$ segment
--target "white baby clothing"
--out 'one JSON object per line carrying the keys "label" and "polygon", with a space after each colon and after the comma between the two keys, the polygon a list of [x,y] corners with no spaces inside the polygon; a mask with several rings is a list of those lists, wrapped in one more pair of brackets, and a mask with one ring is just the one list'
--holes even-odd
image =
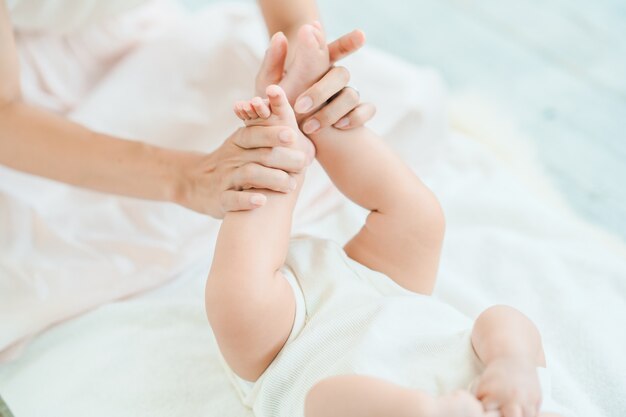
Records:
{"label": "white baby clothing", "polygon": [[416,388],[435,395],[468,388],[482,370],[482,364],[474,352],[471,342],[472,320],[438,299],[406,290],[384,274],[372,270],[349,258],[341,247],[332,241],[310,238],[298,238],[292,240],[283,272],[294,289],[296,297],[296,317],[293,329],[285,346],[261,377],[254,383],[242,380],[229,370],[228,372],[244,403],[253,409],[257,417],[303,417],[305,396],[315,383],[329,376],[351,374],[374,376],[407,387]]}

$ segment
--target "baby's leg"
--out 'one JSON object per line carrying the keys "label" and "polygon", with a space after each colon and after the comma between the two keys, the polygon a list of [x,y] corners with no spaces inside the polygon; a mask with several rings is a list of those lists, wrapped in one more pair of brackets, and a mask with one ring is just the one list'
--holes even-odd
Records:
{"label": "baby's leg", "polygon": [[434,288],[445,227],[443,212],[436,197],[386,144],[378,135],[365,127],[344,131],[328,127],[310,136],[317,149],[317,158],[339,190],[358,205],[371,211],[362,230],[344,247],[348,256],[371,269],[384,273],[406,289],[423,294],[430,294]]}
{"label": "baby's leg", "polygon": [[[477,398],[482,401],[486,409],[499,410],[504,417],[537,417],[542,399],[537,367],[545,367],[546,363],[540,335],[533,323],[521,313],[509,306],[494,306],[482,313],[476,321],[472,335],[472,341],[475,352],[485,365],[485,369],[477,382],[475,389]],[[545,417],[550,415],[545,412]]]}
{"label": "baby's leg", "polygon": [[405,388],[377,378],[352,375],[327,378],[315,385],[308,393],[305,404],[305,417],[312,417],[426,417],[484,417],[481,403],[473,396],[465,391],[459,391],[452,394],[435,398],[418,390]]}
{"label": "baby's leg", "polygon": [[[287,194],[258,190],[268,198],[265,205],[252,211],[230,212],[225,215],[218,237],[213,262],[206,286],[206,311],[220,349],[229,366],[242,378],[252,381],[257,379],[283,347],[293,325],[295,305],[292,289],[280,271],[287,253],[293,210],[304,174],[293,175],[295,191]],[[285,132],[293,134],[292,146],[305,146],[308,141],[305,137],[296,138],[297,126],[293,112],[282,90],[275,85],[267,88],[271,109],[259,99],[252,104],[264,115],[260,119],[247,102],[245,108],[247,117],[238,109],[237,114],[246,120],[246,124],[286,126]],[[251,120],[255,116],[258,120]]]}

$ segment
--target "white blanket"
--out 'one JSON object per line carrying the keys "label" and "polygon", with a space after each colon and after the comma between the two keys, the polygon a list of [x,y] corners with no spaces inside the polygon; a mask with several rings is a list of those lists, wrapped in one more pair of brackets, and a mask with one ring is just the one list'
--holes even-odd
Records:
{"label": "white blanket", "polygon": [[[52,313],[58,321],[111,300],[172,281],[146,294],[109,303],[38,335],[16,361],[0,366],[0,392],[17,417],[129,416],[248,416],[220,368],[213,339],[204,314],[203,287],[219,223],[174,206],[114,197],[78,190],[0,168],[0,339],[4,344],[40,331]],[[434,72],[410,66],[378,51],[366,50],[346,62],[365,99],[374,101],[380,110],[373,125],[440,196],[449,224],[436,295],[471,316],[494,303],[508,303],[526,312],[542,330],[552,372],[554,398],[580,416],[626,416],[626,332],[626,247],[577,218],[562,204],[521,144],[501,137],[483,143],[446,128],[443,86]],[[98,80],[98,86],[67,108],[69,116],[96,129],[172,147],[211,150],[237,126],[230,103],[248,97],[266,38],[258,14],[249,7],[216,6],[192,18],[183,16],[179,24],[120,58],[115,68]],[[318,166],[314,168],[296,214],[295,231],[344,241],[360,226],[364,212],[348,203],[332,189]]]}

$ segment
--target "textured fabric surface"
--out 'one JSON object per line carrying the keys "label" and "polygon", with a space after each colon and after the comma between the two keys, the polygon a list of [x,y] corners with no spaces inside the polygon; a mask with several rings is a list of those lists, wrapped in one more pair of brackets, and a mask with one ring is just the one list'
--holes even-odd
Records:
{"label": "textured fabric surface", "polygon": [[[18,359],[0,366],[0,393],[18,417],[229,416],[249,416],[223,372],[204,312],[203,288],[219,223],[177,207],[82,191],[0,168],[0,333],[3,345],[40,332]],[[626,251],[621,244],[578,219],[558,199],[524,147],[518,146],[507,137],[471,138],[447,129],[444,88],[436,72],[414,67],[383,53],[368,49],[346,62],[364,99],[377,103],[379,111],[371,126],[384,136],[441,199],[448,224],[436,296],[472,319],[487,306],[505,302],[525,312],[542,330],[552,374],[554,399],[572,410],[572,416],[625,416],[626,362],[623,357],[626,335],[622,332],[626,310]],[[180,25],[168,29],[149,41],[139,43],[115,61],[78,100],[68,116],[95,129],[172,147],[211,151],[240,123],[231,113],[231,102],[251,96],[254,76],[267,38],[255,7],[218,6],[192,17],[182,16]],[[344,242],[363,224],[363,212],[346,202],[332,187],[317,164],[310,171],[295,217],[294,231]],[[52,61],[41,72],[60,73]],[[41,331],[71,317],[77,318]]]}
{"label": "textured fabric surface", "polygon": [[100,22],[105,19],[114,17],[146,1],[147,0],[83,0],[79,1],[67,0],[7,0],[13,24],[19,30],[31,32],[62,33],[68,33],[83,29],[92,24]]}
{"label": "textured fabric surface", "polygon": [[[347,257],[341,246],[334,242],[318,238],[300,237],[291,241],[286,263],[291,276],[296,278],[301,296],[296,293],[296,317],[306,316],[306,323],[296,322],[287,342],[275,360],[254,384],[241,380],[226,366],[226,372],[231,374],[236,389],[244,394],[243,402],[252,408],[257,417],[303,417],[305,396],[315,383],[329,376],[354,374],[378,377],[406,387],[416,388],[434,395],[446,394],[459,389],[469,389],[483,368],[471,345],[472,320],[435,297],[416,294],[401,287],[387,276],[371,270]],[[544,400],[543,412],[558,412],[563,409],[552,401],[548,370],[541,370],[541,376]]]}

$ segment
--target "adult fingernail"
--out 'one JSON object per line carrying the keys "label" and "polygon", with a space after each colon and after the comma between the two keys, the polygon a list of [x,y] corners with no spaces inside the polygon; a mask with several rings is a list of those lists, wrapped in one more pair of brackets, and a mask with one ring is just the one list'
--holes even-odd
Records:
{"label": "adult fingernail", "polygon": [[320,127],[320,123],[316,119],[312,119],[308,121],[303,125],[303,131],[306,133],[313,133],[319,129]]}
{"label": "adult fingernail", "polygon": [[307,96],[306,96],[297,100],[296,104],[295,102],[294,110],[299,113],[304,113],[308,111],[312,108],[313,104],[313,102],[311,98]]}
{"label": "adult fingernail", "polygon": [[266,201],[266,197],[262,195],[253,195],[250,199],[251,204],[256,206],[260,206],[264,205]]}
{"label": "adult fingernail", "polygon": [[337,128],[343,128],[348,127],[350,122],[348,118],[346,117],[345,117],[341,119],[335,124],[336,129]]}
{"label": "adult fingernail", "polygon": [[292,178],[290,178],[289,185],[289,189],[290,191],[294,191],[295,190],[297,186],[297,182],[296,179]]}
{"label": "adult fingernail", "polygon": [[279,133],[279,139],[281,142],[286,144],[291,142],[292,140],[292,135],[290,130],[285,129],[280,132]]}

